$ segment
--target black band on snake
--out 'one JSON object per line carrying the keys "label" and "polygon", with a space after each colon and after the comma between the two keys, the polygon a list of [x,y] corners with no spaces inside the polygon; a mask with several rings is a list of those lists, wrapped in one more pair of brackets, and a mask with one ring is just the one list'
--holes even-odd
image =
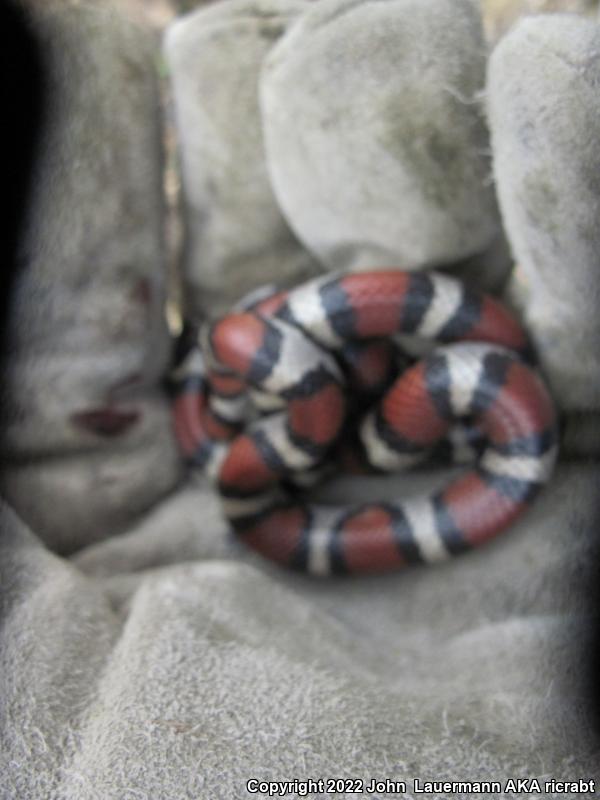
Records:
{"label": "black band on snake", "polygon": [[[396,269],[324,276],[294,289],[256,296],[182,345],[172,376],[176,436],[187,459],[211,473],[221,497],[225,514],[234,530],[252,548],[279,563],[314,574],[388,571],[413,563],[440,561],[483,543],[509,526],[528,506],[552,472],[557,452],[556,416],[549,393],[531,365],[527,337],[517,320],[495,299],[468,289],[455,279],[436,273],[408,273]],[[396,502],[374,502],[354,507],[332,508],[307,503],[301,488],[317,483],[333,464],[388,472],[416,465],[443,450],[471,463],[466,472],[433,495]],[[400,349],[407,341],[411,348],[416,341],[425,355],[416,361]]]}

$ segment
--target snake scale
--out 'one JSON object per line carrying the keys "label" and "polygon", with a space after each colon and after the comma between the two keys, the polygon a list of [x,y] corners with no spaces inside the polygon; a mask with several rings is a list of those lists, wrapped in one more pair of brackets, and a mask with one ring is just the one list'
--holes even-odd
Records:
{"label": "snake scale", "polygon": [[[500,302],[438,272],[416,273],[390,269],[320,277],[289,291],[273,291],[250,299],[194,336],[185,336],[171,377],[175,431],[187,460],[206,469],[215,481],[229,524],[249,546],[278,563],[317,575],[387,571],[417,562],[437,562],[485,542],[509,526],[522,513],[551,474],[557,454],[557,422],[552,400],[531,362],[531,352],[524,329]],[[332,462],[386,472],[413,466],[441,450],[471,453],[471,464],[439,492],[395,502],[376,502],[337,508],[310,504],[302,487],[318,482]],[[422,358],[402,356],[397,343],[421,341]]]}

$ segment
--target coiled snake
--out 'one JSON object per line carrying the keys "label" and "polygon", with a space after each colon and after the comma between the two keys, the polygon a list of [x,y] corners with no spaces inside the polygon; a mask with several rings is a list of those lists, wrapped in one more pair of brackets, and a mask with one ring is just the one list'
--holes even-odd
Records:
{"label": "coiled snake", "polygon": [[[527,507],[552,472],[557,452],[557,428],[553,402],[531,365],[527,337],[516,319],[495,299],[472,290],[446,275],[387,270],[324,276],[293,289],[251,300],[203,330],[197,339],[184,338],[172,377],[176,434],[186,457],[214,476],[228,522],[249,546],[279,563],[315,574],[386,571],[415,562],[436,562],[483,543],[510,525]],[[334,461],[389,471],[411,466],[444,449],[455,453],[466,449],[475,459],[467,471],[436,493],[399,502],[373,502],[355,507],[332,508],[308,504],[300,488],[320,480],[326,466]],[[407,336],[435,347],[413,363],[400,354],[394,342]]]}

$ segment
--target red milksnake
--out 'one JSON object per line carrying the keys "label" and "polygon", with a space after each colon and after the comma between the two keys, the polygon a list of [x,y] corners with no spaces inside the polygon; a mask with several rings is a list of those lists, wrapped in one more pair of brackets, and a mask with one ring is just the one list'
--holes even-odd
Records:
{"label": "red milksnake", "polygon": [[[175,430],[186,458],[213,474],[229,523],[248,545],[277,562],[315,574],[386,571],[415,562],[436,562],[482,543],[506,528],[528,505],[552,472],[557,450],[556,416],[550,396],[531,365],[527,337],[518,322],[498,301],[473,291],[446,275],[388,270],[321,277],[290,291],[271,293],[205,327],[199,339],[182,346],[173,376]],[[318,477],[323,464],[340,450],[338,439],[370,403],[358,425],[349,459],[368,461],[378,471],[394,470],[421,462],[439,443],[464,439],[477,456],[469,470],[433,495],[396,502],[373,502],[356,507],[330,508],[308,504],[297,487]],[[392,338],[407,334],[440,345],[395,377],[389,372],[398,360]],[[361,403],[358,388],[366,389],[367,402]],[[383,397],[373,405],[373,394],[384,391]]]}

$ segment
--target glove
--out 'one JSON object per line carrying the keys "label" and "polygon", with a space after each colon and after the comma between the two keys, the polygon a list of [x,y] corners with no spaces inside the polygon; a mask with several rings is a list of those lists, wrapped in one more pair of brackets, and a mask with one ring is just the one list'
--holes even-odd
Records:
{"label": "glove", "polygon": [[[567,460],[524,520],[488,546],[442,566],[356,581],[319,583],[279,572],[228,539],[212,493],[199,477],[185,476],[171,430],[169,404],[160,385],[170,357],[162,310],[165,296],[157,100],[150,44],[107,7],[54,0],[30,11],[47,60],[52,101],[43,137],[10,320],[14,354],[6,388],[9,415],[2,486],[7,501],[0,550],[2,693],[9,713],[1,720],[0,795],[20,798],[245,797],[247,780],[342,778],[406,781],[410,793],[414,779],[506,781],[514,776],[594,779],[584,651],[592,635],[586,621],[592,586],[595,468],[589,461]],[[273,281],[287,286],[330,269],[397,265],[415,270],[440,268],[509,298],[530,330],[555,397],[565,415],[597,413],[593,243],[600,191],[594,188],[597,128],[598,29],[592,21],[561,15],[526,18],[502,39],[488,59],[476,5],[466,0],[405,0],[302,3],[226,0],[183,18],[170,27],[165,44],[179,139],[187,227],[183,277],[186,316],[197,320],[229,308],[247,289]],[[410,494],[431,489],[441,474],[428,471],[387,479],[387,491]],[[342,478],[328,489],[330,500],[369,499],[383,486]]]}

